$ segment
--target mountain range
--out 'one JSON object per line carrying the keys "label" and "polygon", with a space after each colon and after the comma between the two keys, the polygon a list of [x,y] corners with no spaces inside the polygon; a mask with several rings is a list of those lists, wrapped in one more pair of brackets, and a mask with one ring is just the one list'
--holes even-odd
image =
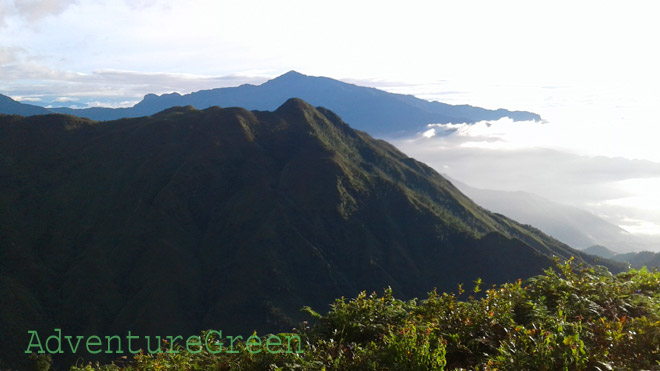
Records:
{"label": "mountain range", "polygon": [[584,252],[593,255],[603,257],[609,259],[610,259],[618,254],[614,251],[604,246],[600,245],[594,245],[582,250]]}
{"label": "mountain range", "polygon": [[[509,117],[516,121],[523,120],[541,121],[541,117],[534,113],[501,109],[489,110],[468,105],[451,105],[439,102],[431,102],[409,95],[395,94],[376,89],[359,86],[324,77],[312,77],[292,71],[257,86],[248,84],[234,87],[205,90],[183,95],[174,93],[160,95],[150,94],[131,108],[104,108],[100,107],[77,109],[63,107],[57,108],[49,108],[50,112],[61,113],[98,120],[110,120],[151,115],[170,107],[190,105],[198,109],[203,109],[213,106],[230,107],[237,106],[252,110],[273,110],[292,97],[298,97],[316,106],[324,106],[339,115],[354,128],[365,131],[376,136],[410,135],[423,130],[428,123],[471,123],[484,120],[496,120],[503,117]],[[0,113],[16,113],[6,110],[0,100]],[[43,114],[39,111],[30,114]]]}
{"label": "mountain range", "polygon": [[[532,276],[552,265],[552,255],[596,264],[598,259],[571,248],[538,230],[481,208],[434,170],[402,153],[388,143],[351,128],[333,111],[292,98],[273,111],[251,111],[241,108],[174,107],[150,116],[102,122],[66,115],[46,115],[26,117],[0,115],[0,295],[1,358],[0,367],[23,359],[28,329],[48,333],[59,327],[67,334],[125,334],[127,330],[144,335],[193,334],[212,327],[233,334],[287,330],[304,316],[299,311],[304,304],[324,313],[334,298],[391,286],[400,298],[422,297],[434,287],[449,292],[480,277],[486,285]],[[613,272],[624,265],[602,260]]]}
{"label": "mountain range", "polygon": [[48,114],[53,113],[53,111],[39,106],[22,103],[15,100],[7,96],[0,94],[0,114],[19,115],[25,116],[40,115]]}
{"label": "mountain range", "polygon": [[[580,249],[585,249],[597,245],[605,246],[617,253],[625,253],[649,248],[652,244],[639,238],[620,227],[582,209],[552,201],[532,193],[520,191],[504,191],[475,188],[451,178],[452,183],[478,204],[492,211],[506,215],[521,223],[532,225],[546,233],[571,246]],[[595,255],[604,256],[600,253]]]}
{"label": "mountain range", "polygon": [[645,267],[650,271],[656,269],[660,269],[660,253],[656,252],[646,251],[642,251],[640,252],[634,252],[614,255],[609,259],[616,261],[627,263],[632,267],[638,269]]}
{"label": "mountain range", "polygon": [[583,252],[615,261],[629,264],[631,268],[640,269],[645,267],[650,271],[654,269],[660,269],[660,252],[643,251],[623,253],[617,253],[603,246],[596,245],[583,250]]}

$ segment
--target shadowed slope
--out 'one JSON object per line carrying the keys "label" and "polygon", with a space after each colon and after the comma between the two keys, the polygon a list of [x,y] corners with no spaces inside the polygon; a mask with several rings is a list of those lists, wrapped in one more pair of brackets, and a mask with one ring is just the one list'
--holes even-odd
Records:
{"label": "shadowed slope", "polygon": [[48,114],[53,112],[45,108],[38,106],[18,102],[4,95],[0,94],[0,114],[13,114],[26,116],[35,115],[41,115]]}

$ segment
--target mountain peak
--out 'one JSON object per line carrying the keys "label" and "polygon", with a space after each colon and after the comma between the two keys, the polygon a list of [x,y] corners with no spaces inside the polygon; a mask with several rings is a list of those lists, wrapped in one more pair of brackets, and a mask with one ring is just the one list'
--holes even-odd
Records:
{"label": "mountain peak", "polygon": [[294,70],[285,73],[273,79],[266,82],[265,84],[280,83],[290,83],[294,82],[303,81],[307,78],[309,78],[309,76],[305,75]]}
{"label": "mountain peak", "polygon": [[176,92],[171,92],[173,93],[167,93],[160,95],[155,94],[151,93],[147,94],[143,97],[143,101],[155,101],[159,99],[167,99],[167,98],[171,99],[180,98],[181,96],[182,95]]}
{"label": "mountain peak", "polygon": [[0,94],[0,113],[7,114],[15,114],[27,116],[36,115],[40,115],[52,113],[51,111],[45,108],[24,103],[17,101],[10,97],[5,95]]}
{"label": "mountain peak", "polygon": [[[311,76],[292,70],[260,85],[244,85],[233,87],[204,90],[183,95],[175,93],[159,95],[149,94],[133,107],[116,109],[100,108],[80,110],[57,108],[50,110],[55,112],[72,114],[99,120],[104,120],[152,115],[169,107],[191,105],[201,110],[213,106],[229,107],[240,106],[248,109],[273,111],[289,98],[300,97],[315,107],[321,106],[330,109],[353,127],[378,136],[396,136],[416,133],[423,129],[430,123],[475,122],[486,120],[495,120],[505,116],[512,117],[514,121],[527,120],[539,121],[540,117],[534,113],[502,110],[495,111],[464,105],[457,106],[436,102],[431,102],[410,96],[391,93],[373,88],[360,86],[321,76]],[[5,112],[0,104],[0,112]]]}
{"label": "mountain peak", "polygon": [[278,77],[281,78],[295,78],[308,77],[308,76],[298,72],[294,70],[291,70],[280,76]]}
{"label": "mountain peak", "polygon": [[175,106],[168,108],[153,115],[155,117],[164,117],[169,115],[186,113],[187,112],[191,112],[198,111],[196,108],[190,105],[185,105],[187,106]]}
{"label": "mountain peak", "polygon": [[292,110],[301,111],[313,110],[315,108],[301,98],[293,97],[295,98],[290,98],[279,107],[275,112],[280,112]]}
{"label": "mountain peak", "polygon": [[8,96],[0,94],[0,102],[16,102],[15,100]]}
{"label": "mountain peak", "polygon": [[154,100],[158,98],[158,95],[152,93],[148,93],[150,94],[146,94],[143,98],[143,102],[144,101]]}

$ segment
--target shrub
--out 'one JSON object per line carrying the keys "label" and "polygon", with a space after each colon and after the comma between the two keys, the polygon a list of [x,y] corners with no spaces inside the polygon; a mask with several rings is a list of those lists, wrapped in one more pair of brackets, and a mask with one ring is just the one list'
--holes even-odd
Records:
{"label": "shrub", "polygon": [[477,280],[471,296],[463,300],[457,299],[466,295],[462,288],[455,294],[431,292],[426,299],[406,301],[395,299],[391,289],[386,289],[382,295],[362,293],[352,300],[336,299],[327,315],[321,315],[308,308],[304,308],[317,322],[311,327],[305,323],[291,334],[300,337],[303,353],[249,353],[241,343],[237,354],[211,354],[205,351],[193,355],[179,348],[180,354],[137,355],[127,367],[90,365],[72,370],[153,370],[289,370],[449,370],[462,369],[485,370],[613,370],[660,369],[660,273],[641,269],[613,275],[604,268],[578,266],[571,259],[545,271],[543,275],[486,289],[481,288],[481,282]]}

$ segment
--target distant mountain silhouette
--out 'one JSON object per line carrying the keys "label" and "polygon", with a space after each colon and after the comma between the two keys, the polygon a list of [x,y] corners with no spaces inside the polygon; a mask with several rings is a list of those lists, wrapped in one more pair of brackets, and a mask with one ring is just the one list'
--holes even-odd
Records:
{"label": "distant mountain silhouette", "polygon": [[616,261],[628,263],[633,268],[640,269],[644,267],[651,271],[655,269],[660,269],[660,252],[642,251],[640,252],[634,252],[623,254],[618,254],[611,257],[610,259]]}
{"label": "distant mountain silhouette", "polygon": [[45,108],[39,106],[22,103],[18,102],[7,96],[0,94],[0,114],[13,114],[25,116],[39,115],[48,114],[53,112]]}
{"label": "distant mountain silhouette", "polygon": [[500,191],[475,188],[456,180],[450,180],[464,193],[480,205],[494,212],[503,214],[519,222],[532,225],[557,239],[578,249],[585,249],[594,245],[602,245],[618,253],[642,249],[647,246],[647,242],[638,238],[622,228],[603,219],[589,212],[579,208],[558,203],[528,192],[516,191]]}
{"label": "distant mountain silhouette", "polygon": [[[210,328],[233,334],[287,330],[304,316],[298,310],[306,304],[323,312],[334,298],[391,286],[400,298],[420,297],[435,287],[442,291],[454,291],[459,283],[469,284],[479,277],[487,284],[529,277],[552,265],[551,256],[571,257],[593,264],[594,258],[569,247],[535,229],[479,207],[433,169],[409,157],[387,143],[352,129],[331,111],[290,99],[273,112],[212,108],[175,107],[151,116],[100,123],[78,117],[58,115],[24,117],[0,115],[0,299],[0,350],[22,360],[29,329],[47,333],[58,327],[70,334],[125,334],[128,329],[143,335],[190,334]],[[617,264],[604,262],[616,271]]]}
{"label": "distant mountain silhouette", "polygon": [[307,76],[294,71],[290,72],[257,86],[248,84],[236,87],[205,90],[183,95],[176,93],[159,95],[147,94],[142,101],[130,108],[89,108],[85,109],[53,108],[54,112],[69,114],[96,120],[109,120],[150,115],[173,106],[192,106],[198,109],[203,109],[213,106],[230,107],[237,106],[252,110],[274,110],[290,98],[300,98],[313,105],[326,107],[336,113],[354,128],[365,131],[373,135],[389,135],[410,134],[424,129],[425,125],[432,123],[466,122],[471,123],[483,120],[494,120],[504,117],[509,117],[515,120],[541,120],[540,116],[531,112],[511,111],[503,109],[491,110],[465,105],[453,105],[437,102],[431,102],[409,95],[395,94],[372,88],[363,87],[324,77]]}
{"label": "distant mountain silhouette", "polygon": [[617,253],[611,250],[604,246],[599,245],[595,245],[587,248],[583,250],[582,251],[589,254],[601,257],[608,259],[610,259],[617,255]]}
{"label": "distant mountain silhouette", "polygon": [[607,259],[627,264],[629,264],[631,268],[640,269],[645,267],[650,271],[654,269],[660,269],[660,252],[644,251],[621,253],[619,254],[603,246],[596,245],[583,250],[583,252],[589,254]]}

